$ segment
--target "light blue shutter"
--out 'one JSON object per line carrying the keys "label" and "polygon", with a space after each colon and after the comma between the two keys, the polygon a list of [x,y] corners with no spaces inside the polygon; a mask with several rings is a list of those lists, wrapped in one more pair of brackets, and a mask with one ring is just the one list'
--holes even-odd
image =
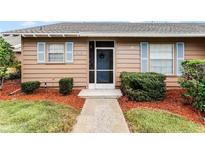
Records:
{"label": "light blue shutter", "polygon": [[37,45],[37,63],[45,63],[45,42],[38,42]]}
{"label": "light blue shutter", "polygon": [[73,61],[73,42],[66,42],[66,62],[68,63],[72,63]]}
{"label": "light blue shutter", "polygon": [[140,43],[141,53],[141,72],[148,72],[148,52],[149,48],[148,50],[149,46],[148,42],[142,42]]}
{"label": "light blue shutter", "polygon": [[181,75],[182,73],[182,68],[181,63],[184,59],[184,43],[182,42],[177,42],[176,45],[176,73],[177,75]]}

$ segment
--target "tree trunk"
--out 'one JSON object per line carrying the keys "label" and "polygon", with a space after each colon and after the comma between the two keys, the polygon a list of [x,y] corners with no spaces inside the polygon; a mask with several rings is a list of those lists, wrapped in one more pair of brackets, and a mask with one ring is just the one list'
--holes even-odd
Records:
{"label": "tree trunk", "polygon": [[0,79],[0,90],[4,89],[3,88],[3,84],[4,78],[2,76]]}

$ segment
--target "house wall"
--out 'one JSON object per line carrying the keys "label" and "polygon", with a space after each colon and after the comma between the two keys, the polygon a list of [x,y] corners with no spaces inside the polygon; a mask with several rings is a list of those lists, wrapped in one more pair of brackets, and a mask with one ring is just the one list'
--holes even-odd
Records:
{"label": "house wall", "polygon": [[[115,42],[115,79],[116,86],[120,86],[120,73],[124,71],[131,72],[140,72],[140,42],[145,41],[151,43],[168,43],[185,42],[185,59],[205,59],[205,38],[102,38],[104,39],[98,38],[22,38],[22,46],[23,50],[22,57],[22,82],[33,80],[37,80],[43,82],[48,82],[48,86],[58,86],[58,80],[63,77],[74,77],[74,86],[78,88],[84,87],[88,87],[89,76],[88,71],[89,61],[88,57],[89,49],[89,40],[114,40]],[[38,41],[51,42],[65,42],[69,40],[74,42],[74,62],[71,64],[37,64],[37,50],[36,45]],[[178,87],[176,74],[171,76],[167,76],[166,80],[168,88],[176,88]],[[174,58],[176,55],[174,53]]]}
{"label": "house wall", "polygon": [[[77,87],[85,87],[87,86],[88,76],[88,43],[85,39],[77,38],[74,39],[70,38],[39,38],[41,39],[35,38],[23,38],[22,40],[23,46],[22,44],[23,49],[22,68],[22,80],[23,82],[27,81],[36,80],[43,82],[47,82],[48,87],[49,86],[58,86],[58,82],[60,78],[65,77],[73,77],[74,79],[74,86]],[[74,59],[73,63],[69,64],[63,63],[65,64],[38,64],[37,61],[37,42],[40,42],[38,41],[47,42],[62,42],[73,41],[74,43],[74,53],[73,57]]]}
{"label": "house wall", "polygon": [[[122,39],[118,39],[117,43],[116,56],[117,61],[116,66],[117,70],[116,79],[117,86],[121,85],[120,84],[120,80],[119,76],[122,71],[133,72],[140,72],[140,42],[159,43],[171,43],[175,44],[177,42],[184,42],[185,46],[185,59],[205,59],[205,38],[138,38],[134,39],[130,38],[124,39],[120,38]],[[179,86],[177,82],[177,78],[178,79],[176,75],[171,75],[167,77],[166,81],[168,88],[178,88]],[[174,49],[174,59],[176,56],[176,49]],[[174,61],[174,71],[175,73],[176,64]]]}
{"label": "house wall", "polygon": [[21,61],[22,55],[21,57],[21,52],[15,52],[15,56],[18,61]]}

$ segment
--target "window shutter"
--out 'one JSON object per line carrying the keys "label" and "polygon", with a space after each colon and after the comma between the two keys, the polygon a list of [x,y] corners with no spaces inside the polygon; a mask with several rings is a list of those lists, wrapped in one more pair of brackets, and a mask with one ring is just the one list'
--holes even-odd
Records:
{"label": "window shutter", "polygon": [[148,42],[142,42],[140,43],[141,53],[141,72],[148,72],[148,50],[149,46]]}
{"label": "window shutter", "polygon": [[38,42],[37,45],[37,62],[40,63],[45,63],[45,42]]}
{"label": "window shutter", "polygon": [[73,61],[73,42],[66,42],[66,62],[68,63],[72,63]]}
{"label": "window shutter", "polygon": [[181,63],[184,59],[184,43],[182,42],[177,42],[176,45],[176,73],[177,75],[181,75],[182,73],[182,68]]}

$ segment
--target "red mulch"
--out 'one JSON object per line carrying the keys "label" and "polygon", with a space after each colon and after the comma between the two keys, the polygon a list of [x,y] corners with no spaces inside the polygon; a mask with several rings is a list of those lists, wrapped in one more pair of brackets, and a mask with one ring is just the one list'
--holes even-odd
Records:
{"label": "red mulch", "polygon": [[6,81],[4,84],[3,90],[1,91],[0,92],[0,99],[3,100],[21,99],[22,100],[50,100],[59,103],[67,104],[77,109],[82,109],[85,99],[81,98],[77,96],[80,91],[81,90],[73,90],[71,94],[70,95],[62,96],[63,95],[59,94],[58,89],[53,89],[49,88],[45,89],[42,88],[38,90],[33,94],[27,95],[21,92],[19,92],[11,96],[8,96],[9,94],[19,88],[20,88],[20,82],[19,80],[15,80],[13,81]]}
{"label": "red mulch", "polygon": [[183,116],[190,120],[198,123],[205,124],[205,122],[200,115],[196,110],[194,110],[192,106],[188,104],[185,104],[181,95],[182,94],[184,93],[184,90],[179,89],[175,89],[173,90],[167,90],[166,97],[163,101],[149,102],[141,102],[129,101],[126,96],[123,96],[118,99],[120,100],[118,100],[123,111],[126,111],[133,108],[150,108],[166,110]]}

